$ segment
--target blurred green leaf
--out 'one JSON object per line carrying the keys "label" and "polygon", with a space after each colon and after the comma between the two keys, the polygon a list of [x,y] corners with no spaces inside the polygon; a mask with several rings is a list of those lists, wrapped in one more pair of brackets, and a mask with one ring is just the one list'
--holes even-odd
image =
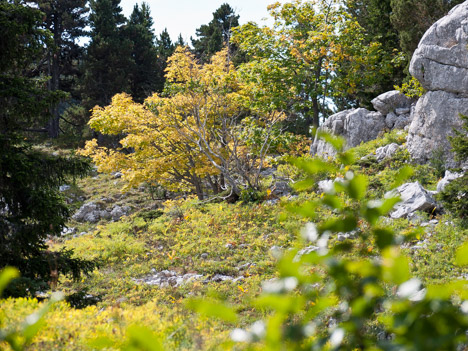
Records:
{"label": "blurred green leaf", "polygon": [[365,196],[367,188],[367,180],[365,176],[361,175],[354,175],[354,177],[349,181],[348,186],[348,195],[352,198],[356,200],[360,200]]}
{"label": "blurred green leaf", "polygon": [[394,234],[392,230],[388,228],[375,228],[373,231],[375,238],[376,243],[379,249],[382,250],[393,244],[394,240]]}
{"label": "blurred green leaf", "polygon": [[456,252],[456,256],[455,261],[456,265],[460,266],[464,266],[468,265],[468,241],[458,248]]}
{"label": "blurred green leaf", "polygon": [[133,325],[127,328],[127,337],[128,341],[127,344],[122,347],[122,351],[162,351],[164,350],[160,342],[155,334],[149,329],[145,327]]}
{"label": "blurred green leaf", "polygon": [[114,346],[114,343],[110,338],[102,336],[97,338],[96,338],[88,342],[88,344],[91,348],[96,349],[101,349],[110,348]]}
{"label": "blurred green leaf", "polygon": [[390,247],[382,251],[383,263],[383,271],[384,279],[395,284],[400,284],[410,279],[410,272],[408,259],[404,256],[400,254],[398,248],[394,247]]}
{"label": "blurred green leaf", "polygon": [[336,136],[321,130],[316,132],[318,133],[317,134],[318,138],[322,139],[328,143],[337,151],[341,151],[343,148],[345,144],[345,139],[342,137]]}
{"label": "blurred green leaf", "polygon": [[225,321],[230,322],[234,322],[237,320],[237,316],[234,310],[222,303],[215,301],[211,301],[207,299],[190,299],[186,302],[186,306],[190,309],[195,311],[200,314],[204,316],[218,318]]}
{"label": "blurred green leaf", "polygon": [[10,267],[5,267],[0,273],[0,297],[7,285],[14,279],[18,277],[19,277],[19,272],[16,268]]}
{"label": "blurred green leaf", "polygon": [[410,166],[405,166],[400,169],[398,173],[395,177],[395,181],[392,183],[391,188],[392,189],[396,188],[402,184],[410,178],[414,173],[414,169]]}
{"label": "blurred green leaf", "polygon": [[290,162],[297,167],[310,175],[312,175],[323,172],[335,172],[338,170],[332,164],[323,160],[318,158],[308,159],[298,158],[290,159]]}

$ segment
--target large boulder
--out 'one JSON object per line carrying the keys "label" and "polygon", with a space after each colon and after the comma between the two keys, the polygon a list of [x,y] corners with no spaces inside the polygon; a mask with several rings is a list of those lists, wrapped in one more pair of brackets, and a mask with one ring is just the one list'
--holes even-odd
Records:
{"label": "large boulder", "polygon": [[428,92],[419,100],[416,106],[408,137],[408,149],[413,159],[418,162],[424,163],[431,159],[436,151],[443,155],[446,167],[458,166],[454,159],[448,138],[453,133],[453,129],[459,129],[462,124],[459,114],[468,115],[468,0],[452,9],[449,14],[437,22],[426,32],[413,56],[410,66],[410,73],[417,78]]}
{"label": "large boulder", "polygon": [[418,47],[413,56],[410,66],[410,73],[420,81],[422,85],[426,90],[433,91],[439,90],[454,93],[468,94],[468,0],[452,9],[449,14],[438,21],[430,27],[421,40]]}
{"label": "large boulder", "polygon": [[394,211],[389,215],[393,218],[405,218],[416,211],[425,211],[430,213],[434,211],[437,207],[437,205],[431,194],[422,187],[419,182],[407,183],[402,185],[390,194],[393,195],[399,195],[402,201],[396,206]]}
{"label": "large boulder", "polygon": [[[344,137],[346,141],[346,148],[350,148],[359,145],[360,143],[369,141],[374,139],[386,128],[385,117],[381,113],[369,111],[363,108],[359,108],[342,111],[329,117],[319,129],[335,135],[339,135]],[[336,155],[335,150],[327,143],[316,137],[311,148],[311,154],[317,155],[323,157]]]}
{"label": "large boulder", "polygon": [[395,116],[403,114],[409,114],[411,106],[414,100],[409,98],[403,94],[396,90],[394,90],[382,94],[372,100],[371,102],[374,108],[383,115],[387,115],[390,113],[395,113]]}
{"label": "large boulder", "polygon": [[447,170],[443,179],[440,180],[437,185],[437,192],[440,192],[444,190],[446,186],[454,180],[463,176],[465,174],[463,173],[452,172]]}
{"label": "large boulder", "polygon": [[435,152],[443,156],[446,167],[453,167],[457,166],[453,155],[448,137],[452,135],[454,129],[460,130],[463,123],[458,114],[468,115],[468,98],[463,98],[453,93],[442,91],[429,91],[419,100],[416,106],[414,117],[409,129],[407,143],[408,150],[413,160],[420,163],[426,163],[433,157]]}

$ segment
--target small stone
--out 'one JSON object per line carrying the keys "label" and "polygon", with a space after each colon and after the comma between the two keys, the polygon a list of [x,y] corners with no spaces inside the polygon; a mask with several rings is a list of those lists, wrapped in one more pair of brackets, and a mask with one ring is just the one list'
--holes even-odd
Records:
{"label": "small stone", "polygon": [[60,186],[59,187],[59,191],[62,192],[69,190],[71,187],[70,185],[62,185]]}
{"label": "small stone", "polygon": [[208,257],[208,253],[202,253],[201,256],[202,259],[207,259]]}

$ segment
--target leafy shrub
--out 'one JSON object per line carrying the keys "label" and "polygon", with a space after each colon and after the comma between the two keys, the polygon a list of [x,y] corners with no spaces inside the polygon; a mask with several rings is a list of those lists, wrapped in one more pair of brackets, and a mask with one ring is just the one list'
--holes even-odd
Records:
{"label": "leafy shrub", "polygon": [[[465,220],[468,220],[468,173],[465,172],[464,176],[456,179],[446,186],[439,196],[443,202],[445,207],[459,217]],[[458,161],[463,162],[468,161],[468,116],[459,115],[464,123],[461,131],[459,130],[454,130],[455,136],[450,138],[451,144],[455,153],[455,157]]]}
{"label": "leafy shrub", "polygon": [[255,203],[263,201],[266,197],[266,193],[265,192],[250,188],[242,189],[239,199],[240,200],[244,203]]}
{"label": "leafy shrub", "polygon": [[[404,350],[455,349],[462,343],[467,342],[468,314],[466,301],[461,306],[455,302],[468,299],[467,281],[460,280],[445,284],[429,285],[424,288],[420,279],[411,278],[409,260],[401,253],[400,245],[418,234],[408,231],[405,236],[396,236],[390,228],[382,225],[381,216],[386,215],[398,201],[398,197],[378,200],[367,200],[367,177],[348,172],[344,181],[335,183],[334,188],[320,198],[293,210],[310,220],[303,232],[303,237],[310,250],[301,252],[297,249],[287,251],[279,262],[279,279],[264,284],[262,295],[254,301],[254,306],[263,310],[272,312],[266,322],[258,321],[248,330],[237,329],[232,332],[232,338],[236,341],[261,344],[268,349],[327,350],[388,350],[395,349]],[[333,166],[324,164],[321,160],[297,160],[294,164],[312,176],[319,171],[337,172]],[[350,241],[335,242],[331,239],[342,233],[358,233],[357,248]],[[468,242],[457,251],[456,265],[468,265]],[[322,206],[332,209],[334,215],[321,222],[317,212]],[[356,249],[361,252],[358,258],[348,255]],[[341,161],[349,158],[341,155]]]}

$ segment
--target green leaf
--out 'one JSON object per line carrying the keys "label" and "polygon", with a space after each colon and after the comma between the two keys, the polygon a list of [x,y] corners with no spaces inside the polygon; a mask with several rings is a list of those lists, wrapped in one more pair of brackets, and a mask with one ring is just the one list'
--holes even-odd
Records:
{"label": "green leaf", "polygon": [[398,248],[394,247],[390,247],[382,251],[383,263],[383,275],[385,280],[395,284],[400,284],[410,279],[410,272],[408,259],[404,256],[399,254]]}
{"label": "green leaf", "polygon": [[318,138],[322,139],[328,143],[337,151],[341,151],[343,148],[345,143],[345,139],[341,137],[333,135],[329,133],[322,131],[318,131],[317,134]]}
{"label": "green leaf", "polygon": [[391,190],[401,185],[402,184],[411,177],[414,173],[414,169],[410,166],[405,166],[400,169],[398,173],[395,177],[395,180],[391,186]]}
{"label": "green leaf", "polygon": [[373,230],[373,235],[374,233],[376,243],[379,249],[382,250],[393,244],[394,234],[392,230],[387,228],[377,228]]}
{"label": "green leaf", "polygon": [[19,272],[16,268],[10,267],[5,267],[0,273],[0,297],[4,290],[11,281],[16,278],[19,277]]}
{"label": "green leaf", "polygon": [[88,344],[91,348],[96,349],[101,349],[110,348],[114,346],[114,343],[110,338],[102,336],[97,338],[96,338],[88,342]]}
{"label": "green leaf", "polygon": [[234,322],[237,320],[237,316],[234,310],[226,305],[219,302],[212,301],[205,299],[190,299],[186,302],[186,306],[190,309],[195,311],[200,314],[204,316],[218,318],[225,321],[230,322]]}
{"label": "green leaf", "polygon": [[149,329],[145,327],[133,325],[127,329],[127,334],[128,344],[121,348],[124,351],[162,351],[164,350],[159,341],[156,335]]}
{"label": "green leaf", "polygon": [[365,196],[367,188],[367,180],[365,176],[361,175],[356,175],[349,181],[348,186],[348,195],[352,198],[356,200],[360,200],[361,199]]}
{"label": "green leaf", "polygon": [[468,265],[468,241],[458,248],[456,252],[456,256],[455,261],[456,265],[460,266],[464,266]]}
{"label": "green leaf", "polygon": [[310,175],[312,175],[323,172],[335,172],[338,170],[332,164],[323,160],[318,158],[309,159],[299,158],[294,159],[289,159],[290,162],[298,168]]}

